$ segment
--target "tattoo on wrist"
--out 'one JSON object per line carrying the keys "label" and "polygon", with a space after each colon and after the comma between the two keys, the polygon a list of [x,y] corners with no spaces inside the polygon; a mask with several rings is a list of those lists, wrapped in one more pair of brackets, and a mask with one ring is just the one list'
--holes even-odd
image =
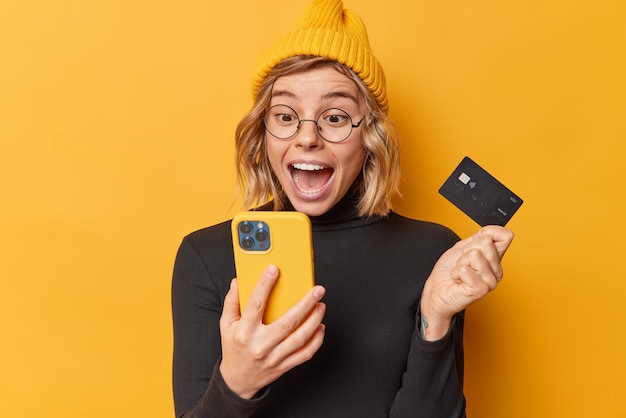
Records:
{"label": "tattoo on wrist", "polygon": [[428,327],[428,321],[426,317],[422,315],[421,317],[421,321],[420,332],[421,336],[425,339],[426,335],[426,330]]}

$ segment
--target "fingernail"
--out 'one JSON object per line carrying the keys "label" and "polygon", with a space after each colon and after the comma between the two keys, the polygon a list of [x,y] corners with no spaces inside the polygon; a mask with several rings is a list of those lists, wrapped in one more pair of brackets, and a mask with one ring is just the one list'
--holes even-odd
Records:
{"label": "fingernail", "polygon": [[318,299],[320,299],[324,296],[325,292],[325,290],[324,288],[320,286],[316,286],[314,289],[313,295]]}
{"label": "fingernail", "polygon": [[278,268],[274,265],[269,265],[267,268],[267,273],[273,276],[277,274],[278,274]]}

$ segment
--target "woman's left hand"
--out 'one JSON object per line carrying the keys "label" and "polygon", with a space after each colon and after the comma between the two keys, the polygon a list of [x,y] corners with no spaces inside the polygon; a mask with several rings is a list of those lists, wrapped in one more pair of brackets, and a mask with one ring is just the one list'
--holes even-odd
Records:
{"label": "woman's left hand", "polygon": [[500,226],[490,225],[482,228],[474,235],[458,242],[441,256],[435,265],[426,283],[422,294],[420,306],[422,321],[423,334],[426,340],[437,340],[444,336],[447,332],[453,316],[484,296],[496,288],[503,276],[501,261],[513,238],[513,232]]}

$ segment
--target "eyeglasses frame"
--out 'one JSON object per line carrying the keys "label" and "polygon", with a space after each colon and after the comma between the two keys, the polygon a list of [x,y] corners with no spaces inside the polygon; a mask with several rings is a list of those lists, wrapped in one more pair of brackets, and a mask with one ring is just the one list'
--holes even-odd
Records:
{"label": "eyeglasses frame", "polygon": [[[301,119],[298,113],[290,106],[283,104],[277,104],[268,108],[268,109],[260,118],[263,122],[265,129],[269,134],[278,139],[285,140],[291,139],[297,135],[301,128],[302,122],[313,122],[316,126],[316,132],[322,139],[330,143],[340,143],[346,141],[351,135],[354,129],[360,127],[365,118],[365,116],[358,122],[355,125],[352,118],[348,112],[340,108],[332,107],[321,111],[316,119]],[[350,121],[351,130],[346,137],[338,141],[333,141],[329,140],[322,135],[320,127],[318,124],[320,117],[329,110],[338,110],[346,114]],[[287,137],[280,137],[271,132],[268,128],[266,122],[265,117],[269,110],[278,106],[283,106],[291,109],[298,119],[298,123],[295,132],[291,135]]]}

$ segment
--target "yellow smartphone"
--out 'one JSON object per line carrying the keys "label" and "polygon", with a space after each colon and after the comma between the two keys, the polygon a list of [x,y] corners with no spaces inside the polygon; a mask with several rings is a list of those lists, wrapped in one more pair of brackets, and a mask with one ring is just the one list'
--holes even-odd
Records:
{"label": "yellow smartphone", "polygon": [[282,315],[306,294],[314,284],[313,254],[311,224],[309,219],[304,213],[288,211],[248,211],[238,213],[233,219],[231,228],[232,230],[234,257],[239,290],[240,310],[243,311],[262,273],[268,265],[273,264],[279,268],[279,278],[270,295],[263,321],[267,325]]}

